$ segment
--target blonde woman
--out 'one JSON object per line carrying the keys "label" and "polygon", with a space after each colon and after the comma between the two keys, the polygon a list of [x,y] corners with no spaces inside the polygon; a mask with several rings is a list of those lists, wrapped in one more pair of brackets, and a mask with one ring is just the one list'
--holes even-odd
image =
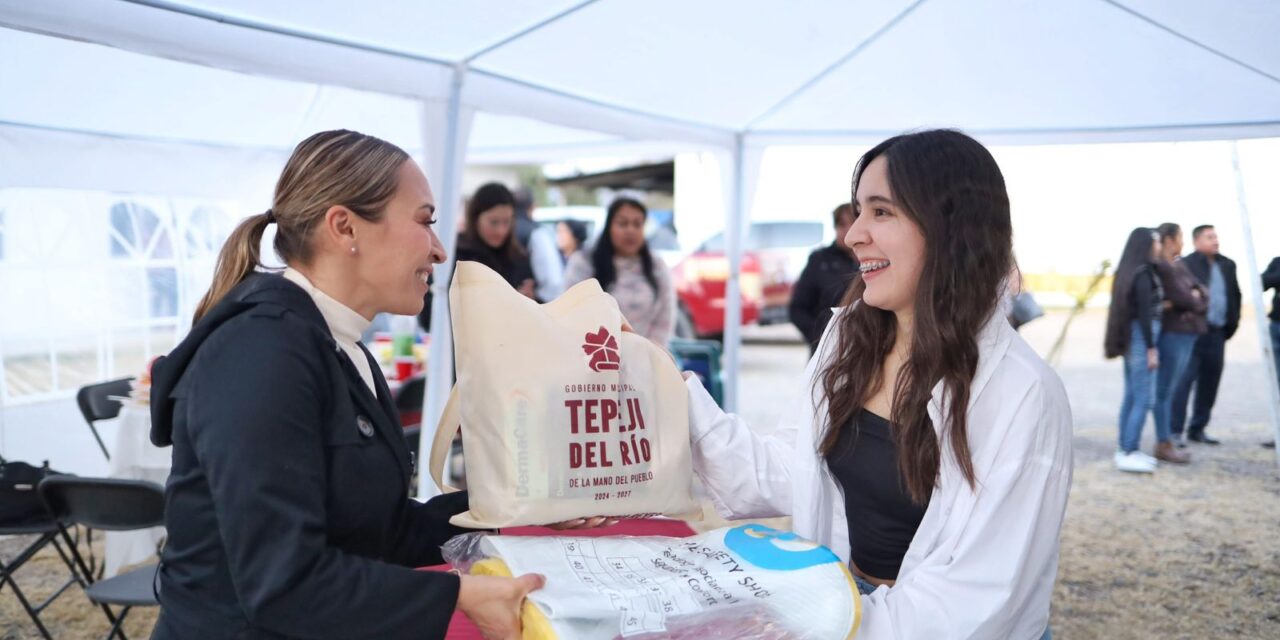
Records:
{"label": "blonde woman", "polygon": [[[440,544],[461,531],[447,520],[468,507],[466,494],[456,493],[417,504],[407,493],[413,466],[385,380],[358,339],[376,313],[417,314],[431,273],[446,257],[433,229],[435,202],[426,177],[401,149],[381,140],[350,131],[328,131],[309,137],[296,148],[277,184],[272,209],[241,222],[221,252],[213,285],[201,302],[190,335],[153,369],[152,441],[173,447],[173,468],[167,487],[166,524],[169,536],[159,572],[161,611],[154,638],[443,638],[456,605],[491,638],[519,637],[518,605],[527,593],[543,584],[540,575],[498,578],[415,571],[414,567],[441,563]],[[260,239],[267,226],[276,225],[275,250],[289,267],[281,274],[258,273]]]}

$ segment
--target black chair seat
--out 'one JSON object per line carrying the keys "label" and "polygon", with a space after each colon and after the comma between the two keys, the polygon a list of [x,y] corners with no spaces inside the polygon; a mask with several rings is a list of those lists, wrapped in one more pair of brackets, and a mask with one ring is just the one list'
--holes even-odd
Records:
{"label": "black chair seat", "polygon": [[104,604],[128,606],[154,606],[158,604],[154,593],[153,586],[158,565],[150,564],[117,576],[98,581],[87,587],[85,593],[91,601]]}
{"label": "black chair seat", "polygon": [[26,523],[0,525],[0,536],[41,534],[55,532],[59,530],[58,525],[53,519],[43,519]]}
{"label": "black chair seat", "polygon": [[[164,524],[164,488],[157,484],[143,481],[65,476],[50,476],[39,482],[38,491],[46,506],[62,527],[60,534],[64,540],[68,539],[67,526],[80,525],[107,531],[128,531],[158,526]],[[157,565],[152,565],[104,580],[86,580],[85,592],[88,599],[98,605],[112,624],[106,638],[126,639],[120,627],[133,606],[154,606],[158,604],[153,588]],[[111,611],[113,605],[119,607],[119,613]]]}

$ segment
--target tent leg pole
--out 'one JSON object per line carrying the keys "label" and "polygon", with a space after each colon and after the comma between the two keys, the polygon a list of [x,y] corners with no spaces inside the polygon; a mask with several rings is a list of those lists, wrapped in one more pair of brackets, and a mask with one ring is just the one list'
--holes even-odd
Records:
{"label": "tent leg pole", "polygon": [[[1280,444],[1280,383],[1278,383],[1275,358],[1271,342],[1267,316],[1266,318],[1256,251],[1253,240],[1250,215],[1248,210],[1244,183],[1239,158],[1237,142],[1231,141],[1231,157],[1235,182],[1237,201],[1246,250],[1247,272],[1253,283],[1252,292],[1252,301],[1263,360],[1263,370],[1267,378],[1265,387],[1268,391],[1270,417],[1276,442]],[[1280,447],[1276,447],[1276,465],[1280,468]]]}

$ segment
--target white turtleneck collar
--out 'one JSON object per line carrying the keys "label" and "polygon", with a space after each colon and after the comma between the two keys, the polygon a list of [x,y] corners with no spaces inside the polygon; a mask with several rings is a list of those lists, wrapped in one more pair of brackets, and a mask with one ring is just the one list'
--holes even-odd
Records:
{"label": "white turtleneck collar", "polygon": [[365,355],[358,345],[361,336],[372,322],[357,312],[315,287],[307,277],[292,267],[287,267],[282,275],[287,279],[300,287],[312,297],[335,340],[355,366],[363,381],[376,396],[376,388],[371,368]]}

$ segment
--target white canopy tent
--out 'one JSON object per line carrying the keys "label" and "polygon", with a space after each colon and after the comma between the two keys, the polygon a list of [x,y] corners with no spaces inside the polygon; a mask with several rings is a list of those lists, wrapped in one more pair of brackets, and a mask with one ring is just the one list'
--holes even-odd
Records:
{"label": "white canopy tent", "polygon": [[[1280,5],[1264,0],[1206,3],[1189,0],[893,0],[774,2],[639,0],[428,2],[374,0],[357,9],[338,0],[45,0],[0,2],[0,187],[46,185],[123,189],[143,187],[226,193],[270,179],[293,143],[311,131],[338,126],[361,129],[418,151],[442,206],[440,237],[452,244],[463,162],[469,157],[555,157],[649,142],[722,151],[732,176],[725,181],[730,272],[726,318],[726,402],[735,405],[739,341],[739,270],[742,235],[763,147],[773,143],[842,144],[874,142],[908,128],[958,126],[992,144],[1201,140],[1280,136]],[[451,341],[446,328],[433,340],[425,423],[432,425],[448,392]],[[436,295],[433,318],[448,317],[446,295]]]}

